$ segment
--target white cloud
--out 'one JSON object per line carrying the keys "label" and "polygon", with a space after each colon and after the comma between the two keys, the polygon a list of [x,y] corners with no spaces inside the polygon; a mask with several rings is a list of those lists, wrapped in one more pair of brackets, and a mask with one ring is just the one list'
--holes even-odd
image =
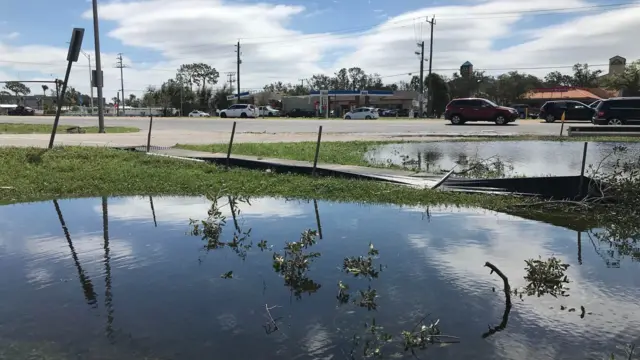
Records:
{"label": "white cloud", "polygon": [[18,38],[20,35],[20,33],[15,31],[4,35],[0,36],[0,38],[9,39],[7,40],[12,40]]}
{"label": "white cloud", "polygon": [[[293,5],[235,3],[221,0],[190,0],[178,2],[167,0],[135,0],[103,3],[100,8],[101,22],[113,24],[113,30],[101,35],[119,40],[122,44],[162,54],[159,61],[137,57],[124,61],[132,67],[125,69],[125,92],[139,94],[147,85],[158,84],[173,76],[181,63],[205,62],[215,67],[221,74],[220,83],[224,82],[224,72],[236,70],[235,42],[240,38],[242,55],[241,84],[244,89],[257,89],[268,83],[279,80],[295,83],[316,73],[333,73],[337,68],[358,66],[369,72],[377,72],[383,75],[415,73],[419,67],[416,51],[416,24],[422,21],[423,40],[430,40],[425,17],[436,15],[433,70],[449,75],[468,59],[478,68],[506,69],[528,67],[569,66],[577,62],[604,64],[614,55],[622,55],[630,61],[640,58],[640,49],[630,46],[640,29],[640,6],[621,8],[612,7],[568,14],[565,21],[553,14],[561,23],[548,27],[541,26],[550,15],[539,14],[541,10],[593,6],[585,0],[553,0],[525,1],[490,0],[454,6],[440,6],[408,11],[366,32],[357,34],[344,32],[304,34],[294,29],[293,23],[307,21],[305,17],[327,10]],[[45,45],[10,45],[0,42],[0,68],[14,78],[29,71],[39,72],[38,78],[62,77],[65,69],[66,39],[61,39],[59,46]],[[120,87],[119,71],[111,67],[116,54],[102,54],[105,77],[105,97],[112,98]],[[88,94],[88,71],[85,59],[81,59],[72,72],[71,85]],[[541,76],[550,69],[526,70]],[[384,78],[388,81],[398,81],[409,76]],[[91,35],[85,38],[86,50],[91,46]],[[90,19],[92,13],[88,11],[83,16]],[[338,59],[330,58],[337,53]],[[571,69],[558,68],[566,72]]]}
{"label": "white cloud", "polygon": [[[206,217],[212,202],[203,197],[186,198],[182,197],[153,197],[153,204],[157,222],[168,224],[187,225],[190,219],[202,219]],[[238,203],[239,217],[251,218],[264,217],[293,217],[306,215],[311,208],[305,209],[300,202],[284,202],[278,199],[256,199],[250,201],[250,205],[245,203]],[[153,222],[153,216],[149,197],[129,197],[111,201],[109,205],[109,216],[111,220],[146,222]],[[220,210],[225,217],[231,218],[232,214],[227,198],[223,197],[219,201]],[[102,210],[101,206],[95,206],[94,211],[101,214]]]}
{"label": "white cloud", "polygon": [[[487,261],[491,262],[508,276],[512,288],[524,286],[524,260],[531,258],[554,256],[571,265],[566,273],[571,280],[569,297],[564,299],[556,299],[550,296],[538,298],[530,297],[523,302],[516,300],[512,311],[517,311],[521,316],[543,328],[560,330],[571,328],[571,333],[575,333],[576,329],[597,329],[602,339],[617,338],[623,330],[640,326],[640,308],[632,292],[618,292],[594,280],[587,280],[585,275],[593,269],[575,265],[575,258],[558,254],[559,240],[556,232],[552,231],[552,227],[535,223],[509,215],[495,214],[496,220],[492,221],[480,213],[485,211],[464,210],[465,215],[465,228],[474,229],[475,234],[482,234],[486,241],[481,242],[476,239],[460,239],[458,234],[452,234],[450,239],[444,238],[427,233],[415,234],[409,237],[409,243],[417,250],[422,253],[426,261],[439,269],[440,275],[449,283],[470,295],[477,295],[479,291],[493,287],[500,290],[503,282],[482,265]],[[493,322],[498,320],[503,310],[503,305],[500,291],[496,291],[496,298],[493,308],[487,311],[488,317],[494,316]],[[578,316],[580,304],[593,314],[582,319]],[[519,349],[508,349],[512,342],[498,343],[506,354]],[[576,313],[561,312],[560,305],[578,308]],[[437,246],[435,240],[444,241],[445,246]],[[516,330],[511,329],[510,337],[523,335],[513,334]],[[572,242],[569,246],[574,247],[576,243]],[[433,251],[436,246],[439,251]],[[551,348],[546,352],[553,352]]]}

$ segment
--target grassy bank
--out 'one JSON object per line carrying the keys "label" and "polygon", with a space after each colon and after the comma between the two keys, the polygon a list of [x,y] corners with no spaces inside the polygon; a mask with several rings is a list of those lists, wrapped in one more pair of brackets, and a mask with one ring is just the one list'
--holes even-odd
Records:
{"label": "grassy bank", "polygon": [[[316,146],[316,142],[297,142],[295,143],[242,143],[233,145],[232,154],[286,159],[313,162]],[[348,165],[372,166],[363,159],[366,152],[380,145],[388,144],[409,143],[406,141],[353,141],[349,142],[322,142],[319,157],[319,163],[326,163]],[[476,142],[499,141],[577,141],[582,142],[586,141],[595,142],[639,142],[640,138],[613,137],[570,138],[522,136],[524,137],[508,137],[498,138],[494,137],[478,138],[452,139],[443,141],[471,141]],[[228,144],[194,145],[184,145],[180,144],[176,147],[199,151],[227,153]]]}
{"label": "grassy bank", "polygon": [[[50,134],[54,126],[46,124],[24,124],[0,123],[0,134]],[[139,132],[139,128],[129,127],[106,127],[105,130],[108,133],[128,133]],[[69,125],[59,125],[56,133],[66,133],[68,129],[75,126]],[[87,133],[98,133],[98,127],[81,127]]]}
{"label": "grassy bank", "polygon": [[3,165],[3,170],[0,174],[0,203],[10,203],[70,197],[141,195],[199,195],[217,192],[222,189],[229,194],[240,194],[248,196],[266,196],[362,202],[414,205],[441,204],[479,206],[492,209],[500,209],[523,200],[507,197],[473,195],[416,189],[379,182],[330,178],[316,178],[300,175],[277,174],[239,169],[228,170],[208,164],[147,156],[143,154],[103,148],[83,147],[65,147],[47,151],[31,148],[0,148],[0,161]]}

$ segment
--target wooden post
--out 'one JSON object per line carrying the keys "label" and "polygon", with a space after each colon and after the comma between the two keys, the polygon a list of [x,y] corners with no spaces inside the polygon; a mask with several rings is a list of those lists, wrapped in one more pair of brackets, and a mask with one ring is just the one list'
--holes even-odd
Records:
{"label": "wooden post", "polygon": [[233,143],[236,127],[236,122],[234,121],[233,123],[231,137],[230,135],[230,140],[227,153],[227,157],[226,162],[227,162],[227,166],[230,166],[230,157]]}
{"label": "wooden post", "polygon": [[581,167],[581,171],[579,185],[579,190],[578,195],[581,197],[583,195],[584,177],[585,168],[586,164],[586,160],[587,152],[588,142],[584,142],[583,155]]}
{"label": "wooden post", "polygon": [[319,154],[320,146],[321,142],[322,130],[322,126],[319,126],[319,128],[317,142],[315,154],[313,167],[312,171],[312,175],[316,176],[316,171]]}
{"label": "wooden post", "polygon": [[562,114],[561,118],[561,122],[560,137],[564,136],[563,135],[563,131],[565,120],[566,112],[565,110]]}
{"label": "wooden post", "polygon": [[153,117],[154,116],[150,115],[150,120],[148,134],[147,143],[146,152],[150,152],[152,128]]}

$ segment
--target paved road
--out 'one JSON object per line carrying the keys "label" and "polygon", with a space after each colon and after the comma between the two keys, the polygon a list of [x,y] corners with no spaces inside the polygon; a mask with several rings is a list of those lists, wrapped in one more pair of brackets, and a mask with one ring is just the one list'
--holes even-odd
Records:
{"label": "paved road", "polygon": [[[318,132],[318,126],[323,125],[323,133],[384,134],[409,134],[416,135],[492,133],[505,134],[556,135],[560,133],[560,123],[549,124],[534,120],[518,121],[514,124],[503,126],[487,123],[473,123],[460,126],[454,126],[443,120],[303,120],[281,119],[235,119],[237,123],[237,132],[262,133],[314,133]],[[153,125],[154,130],[196,131],[213,132],[230,132],[234,120],[230,119],[165,118],[154,118]],[[106,117],[105,126],[128,126],[137,127],[143,130],[148,129],[149,118],[133,117]],[[42,117],[38,116],[26,117],[0,116],[0,123],[26,123],[49,124],[53,122],[53,117]],[[97,126],[97,119],[92,117],[62,117],[60,123],[66,125]]]}

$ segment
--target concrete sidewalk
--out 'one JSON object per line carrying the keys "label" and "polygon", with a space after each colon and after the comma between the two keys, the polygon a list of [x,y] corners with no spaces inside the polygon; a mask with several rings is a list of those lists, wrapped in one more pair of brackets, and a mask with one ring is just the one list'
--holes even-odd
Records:
{"label": "concrete sidewalk", "polygon": [[[55,146],[100,146],[104,147],[133,146],[141,146],[147,144],[147,132],[142,131],[137,133],[103,134],[57,134],[55,140]],[[230,132],[215,132],[158,130],[152,132],[151,145],[167,147],[179,144],[199,144],[228,143],[230,139]],[[431,141],[449,139],[456,136],[455,134],[444,136],[427,136],[427,134],[410,134],[406,133],[386,134],[360,134],[328,133],[322,135],[322,141],[387,141],[392,140]],[[251,133],[241,132],[235,134],[234,143],[292,142],[317,141],[317,134],[303,133]],[[47,147],[49,142],[50,134],[0,134],[0,146],[31,147]]]}

